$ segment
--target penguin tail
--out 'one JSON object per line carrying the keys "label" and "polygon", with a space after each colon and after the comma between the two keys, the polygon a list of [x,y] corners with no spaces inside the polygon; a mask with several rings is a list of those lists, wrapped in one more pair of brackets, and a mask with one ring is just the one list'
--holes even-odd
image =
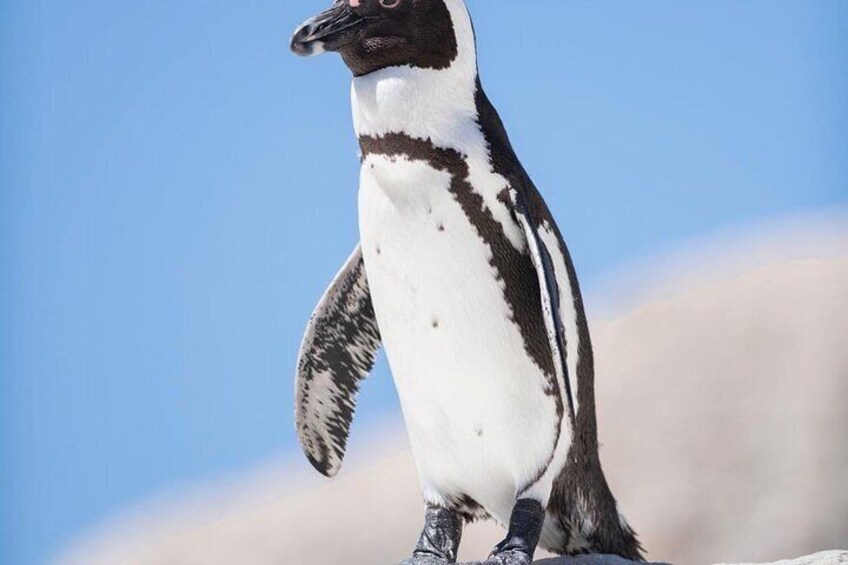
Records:
{"label": "penguin tail", "polygon": [[631,561],[644,561],[644,550],[637,535],[620,512],[617,503],[609,489],[599,463],[593,470],[594,465],[579,465],[571,460],[555,482],[540,543],[546,550],[562,555],[597,554],[616,555]]}

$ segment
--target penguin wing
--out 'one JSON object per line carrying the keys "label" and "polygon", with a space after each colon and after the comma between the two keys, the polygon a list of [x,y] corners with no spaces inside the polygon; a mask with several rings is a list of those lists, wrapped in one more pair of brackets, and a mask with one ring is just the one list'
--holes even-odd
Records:
{"label": "penguin wing", "polygon": [[[559,280],[553,257],[562,259],[561,264],[566,265],[561,253],[559,236],[555,234],[552,226],[543,224],[534,212],[525,193],[513,188],[509,192],[514,214],[525,235],[533,264],[537,273],[540,289],[542,311],[555,370],[560,381],[563,395],[566,401],[573,430],[576,424],[576,418],[572,379],[577,375],[570,375],[566,357],[567,355],[565,329],[563,324],[561,304],[563,300],[572,300],[572,296],[562,296],[561,289],[571,289],[571,283],[566,280]],[[540,234],[540,230],[544,231],[552,241],[546,242],[544,237]],[[567,279],[567,269],[558,275]]]}
{"label": "penguin wing", "polygon": [[357,395],[361,384],[373,367],[381,341],[369,290],[361,249],[358,245],[318,304],[307,326],[300,350],[297,369],[295,410],[297,432],[304,452],[313,466],[324,475],[332,477],[340,470],[354,413]]}

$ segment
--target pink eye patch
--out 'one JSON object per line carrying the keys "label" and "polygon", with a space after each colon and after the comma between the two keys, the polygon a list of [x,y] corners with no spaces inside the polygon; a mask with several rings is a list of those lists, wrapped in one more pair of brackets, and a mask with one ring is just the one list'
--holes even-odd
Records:
{"label": "pink eye patch", "polygon": [[359,7],[361,3],[361,0],[349,0],[349,3],[351,7]]}

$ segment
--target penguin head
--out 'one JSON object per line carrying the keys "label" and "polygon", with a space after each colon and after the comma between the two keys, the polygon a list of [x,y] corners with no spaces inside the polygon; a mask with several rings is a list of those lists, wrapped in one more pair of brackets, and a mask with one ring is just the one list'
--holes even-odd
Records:
{"label": "penguin head", "polygon": [[[449,68],[457,57],[462,46],[454,20],[461,15],[468,18],[462,0],[335,0],[330,8],[303,23],[295,32],[291,42],[291,50],[298,55],[309,56],[329,51],[338,52],[356,77],[360,77],[385,68],[402,66],[439,70]],[[469,23],[461,28],[471,29]]]}

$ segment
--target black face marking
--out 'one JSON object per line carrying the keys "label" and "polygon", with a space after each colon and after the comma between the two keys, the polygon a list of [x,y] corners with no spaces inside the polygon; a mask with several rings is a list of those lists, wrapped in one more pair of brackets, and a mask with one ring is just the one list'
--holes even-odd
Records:
{"label": "black face marking", "polygon": [[319,51],[316,46],[320,44],[323,50],[338,51],[355,76],[363,76],[384,68],[402,66],[439,70],[448,68],[458,55],[458,45],[449,10],[443,0],[336,0],[330,9],[306,22],[296,31],[292,41],[292,50],[297,54],[308,55]]}
{"label": "black face marking", "polygon": [[458,46],[449,11],[443,0],[395,0],[396,4],[392,8],[377,0],[362,0],[360,7],[353,9],[369,20],[358,32],[355,38],[339,51],[343,59],[355,76],[362,76],[384,68],[396,66],[407,66],[437,70],[448,68],[458,55]]}

